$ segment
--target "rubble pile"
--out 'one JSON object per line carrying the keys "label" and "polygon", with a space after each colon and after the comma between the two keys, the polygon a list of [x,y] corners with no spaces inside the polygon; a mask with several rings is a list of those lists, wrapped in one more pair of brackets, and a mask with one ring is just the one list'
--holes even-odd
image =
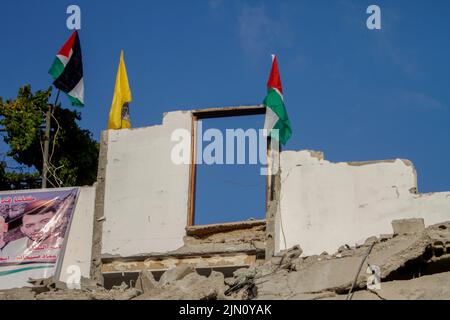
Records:
{"label": "rubble pile", "polygon": [[18,288],[0,291],[0,300],[129,300],[141,294],[141,292],[135,288],[131,288],[125,284],[115,287],[110,290],[106,290],[99,284],[94,281],[84,278],[81,279],[80,288],[76,289],[68,289],[66,284],[59,281],[55,281],[52,277],[45,279],[41,279],[30,281],[33,285],[32,287]]}
{"label": "rubble pile", "polygon": [[[247,252],[254,251],[258,253],[264,253],[265,249],[265,224],[257,224],[261,222],[249,220],[251,221],[242,222],[241,225],[237,223],[228,223],[216,225],[211,225],[212,230],[205,229],[202,235],[198,233],[194,234],[188,230],[188,235],[183,238],[184,246],[172,252],[177,254],[184,253],[189,253],[193,252],[197,253],[224,252],[229,252],[233,251],[238,252]],[[228,230],[223,228],[223,226],[231,225],[235,228],[239,227],[239,229],[234,229]],[[216,226],[218,230],[212,229]]]}
{"label": "rubble pile", "polygon": [[[80,290],[68,290],[65,284],[48,279],[34,281],[33,287],[0,291],[0,299],[81,299],[126,300],[182,299],[207,300],[223,299],[236,300],[263,299],[311,299],[315,300],[328,299],[342,300],[357,299],[383,300],[398,299],[450,299],[450,222],[441,223],[425,228],[422,221],[417,219],[393,220],[394,233],[377,237],[370,237],[361,245],[342,245],[335,254],[324,253],[313,256],[302,256],[302,249],[298,246],[285,251],[267,261],[257,262],[249,267],[235,270],[232,277],[225,278],[222,273],[213,271],[207,276],[199,275],[192,265],[180,265],[167,271],[157,281],[149,270],[142,270],[135,284],[131,286],[124,283],[120,286],[107,290],[91,280],[83,279]],[[372,288],[373,279],[381,280],[379,288]]]}
{"label": "rubble pile", "polygon": [[[325,253],[319,256],[299,257],[289,259],[289,250],[280,258],[274,258],[257,270],[255,284],[257,288],[257,299],[390,299],[394,297],[398,299],[450,299],[450,221],[428,227],[418,231],[415,224],[409,231],[407,227],[399,233],[394,229],[395,234],[368,238],[363,245],[351,247],[347,245],[340,247],[338,252],[332,255]],[[365,271],[377,269],[381,283],[379,289],[373,290],[367,288],[368,279],[373,277],[373,273]],[[404,225],[411,224],[411,220],[404,220]],[[353,294],[349,293],[354,282]],[[402,221],[395,221],[393,225],[402,223]],[[367,259],[361,264],[367,254]]]}

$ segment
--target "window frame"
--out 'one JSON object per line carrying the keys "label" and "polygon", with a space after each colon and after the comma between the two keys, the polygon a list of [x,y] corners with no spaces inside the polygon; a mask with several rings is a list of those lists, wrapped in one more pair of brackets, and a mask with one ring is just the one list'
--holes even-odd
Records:
{"label": "window frame", "polygon": [[[263,105],[251,105],[247,106],[241,106],[191,110],[192,117],[191,138],[191,155],[189,179],[188,211],[187,214],[187,227],[200,226],[205,226],[203,225],[194,225],[195,217],[196,180],[196,174],[197,140],[197,135],[198,121],[204,119],[223,118],[243,116],[254,115],[259,115],[266,114],[266,107]],[[270,185],[273,181],[268,174],[266,178],[265,206],[266,210],[265,215],[267,221],[268,193],[272,189]],[[271,151],[271,146],[268,140],[266,153],[268,156]]]}

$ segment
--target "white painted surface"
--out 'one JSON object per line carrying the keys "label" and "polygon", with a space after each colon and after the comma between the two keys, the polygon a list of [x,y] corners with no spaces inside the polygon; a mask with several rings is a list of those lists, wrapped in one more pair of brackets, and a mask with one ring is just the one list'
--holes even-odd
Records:
{"label": "white painted surface", "polygon": [[91,262],[92,242],[94,212],[95,200],[95,185],[91,187],[81,187],[80,190],[78,200],[71,225],[60,274],[60,280],[66,282],[71,273],[70,272],[69,266],[78,266],[81,272],[81,276],[89,278]]}
{"label": "white painted surface", "polygon": [[182,246],[187,222],[187,215],[189,180],[189,165],[185,164],[178,165],[171,163],[171,151],[176,142],[171,142],[171,135],[174,129],[183,128],[191,132],[191,112],[179,111],[166,114],[162,125],[133,129],[109,130],[105,187],[105,220],[103,224],[102,245],[102,254],[128,256],[142,253],[163,252],[174,250]]}
{"label": "white painted surface", "polygon": [[332,163],[314,156],[308,151],[283,151],[281,155],[281,200],[276,222],[276,252],[297,244],[301,246],[306,255],[319,254],[325,251],[332,254],[342,245],[359,243],[370,236],[386,233],[392,233],[391,221],[395,219],[408,218],[424,218],[426,226],[450,220],[450,192],[427,194],[415,194],[409,191],[417,186],[415,170],[412,164],[406,160],[385,161],[354,165],[347,163]]}

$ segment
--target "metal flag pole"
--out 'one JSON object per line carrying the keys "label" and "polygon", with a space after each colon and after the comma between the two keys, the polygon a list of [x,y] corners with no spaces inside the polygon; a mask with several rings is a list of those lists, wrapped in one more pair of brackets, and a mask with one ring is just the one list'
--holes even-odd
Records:
{"label": "metal flag pole", "polygon": [[43,162],[42,179],[42,183],[41,187],[46,189],[47,185],[48,164],[49,148],[50,132],[51,126],[51,122],[52,108],[57,106],[55,105],[57,105],[60,93],[60,89],[58,89],[58,90],[54,104],[48,104],[48,109],[46,113],[46,127],[44,137],[44,143]]}

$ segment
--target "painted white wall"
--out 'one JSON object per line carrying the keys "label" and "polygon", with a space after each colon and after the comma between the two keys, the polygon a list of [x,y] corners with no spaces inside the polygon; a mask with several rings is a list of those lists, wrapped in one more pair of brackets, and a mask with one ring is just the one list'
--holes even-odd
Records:
{"label": "painted white wall", "polygon": [[79,267],[81,272],[81,276],[89,278],[90,274],[92,243],[93,226],[95,199],[95,186],[80,187],[78,200],[71,225],[61,269],[59,280],[65,282],[72,273],[68,267],[74,265]]}
{"label": "painted white wall", "polygon": [[343,244],[353,245],[362,241],[371,236],[386,233],[392,233],[391,221],[395,219],[408,218],[424,218],[426,226],[428,225],[450,220],[450,192],[423,194],[415,194],[409,190],[418,186],[414,167],[408,160],[378,161],[363,163],[331,163],[309,151],[283,151],[281,155],[281,193],[279,210],[276,221],[275,252],[299,244],[306,255],[319,254],[325,251],[332,254]]}
{"label": "painted white wall", "polygon": [[182,246],[187,223],[189,179],[189,164],[176,165],[171,160],[171,149],[178,143],[170,141],[172,133],[175,129],[182,128],[188,130],[190,135],[192,118],[190,112],[186,111],[166,113],[162,125],[133,129],[109,130],[108,137],[107,164],[105,182],[105,201],[104,214],[106,219],[103,224],[102,243],[102,254],[129,256],[142,253],[163,252],[174,250]]}

